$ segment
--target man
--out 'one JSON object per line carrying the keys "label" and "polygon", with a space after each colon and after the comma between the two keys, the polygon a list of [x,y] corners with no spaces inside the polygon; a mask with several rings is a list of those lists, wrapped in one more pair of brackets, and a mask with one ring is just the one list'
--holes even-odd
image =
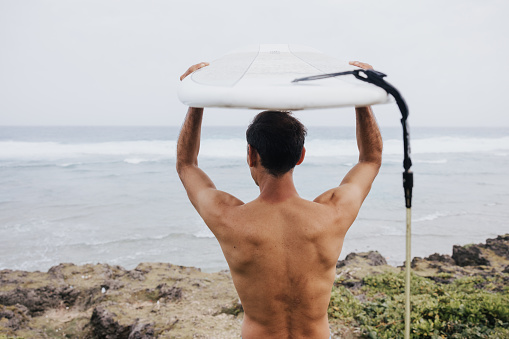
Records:
{"label": "man", "polygon": [[[359,161],[347,174],[338,187],[332,188],[312,201],[300,198],[293,183],[293,168],[304,160],[305,150],[303,146],[306,128],[288,113],[267,111],[257,115],[247,130],[248,148],[247,161],[253,178],[260,190],[260,196],[251,202],[245,203],[227,193],[217,190],[210,178],[198,167],[197,159],[199,151],[203,109],[190,107],[180,134],[177,147],[177,170],[191,202],[218,240],[230,268],[233,281],[244,309],[242,335],[243,339],[264,338],[308,338],[325,339],[330,337],[327,312],[332,286],[335,278],[336,266],[346,233],[353,222],[381,166],[382,140],[377,124],[370,107],[356,107],[356,127]],[[202,63],[190,67],[180,80],[198,69],[208,64]],[[370,64],[351,62],[355,66],[370,69]]]}

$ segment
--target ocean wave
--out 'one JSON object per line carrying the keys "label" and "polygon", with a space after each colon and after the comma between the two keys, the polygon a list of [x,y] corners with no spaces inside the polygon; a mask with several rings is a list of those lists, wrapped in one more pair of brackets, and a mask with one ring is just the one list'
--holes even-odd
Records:
{"label": "ocean wave", "polygon": [[428,221],[432,221],[438,219],[438,218],[448,216],[448,214],[443,212],[437,212],[430,214],[417,218],[413,219],[413,222],[417,223],[419,222]]}
{"label": "ocean wave", "polygon": [[215,238],[214,234],[207,228],[205,229],[203,229],[193,234],[194,237],[199,238]]}
{"label": "ocean wave", "polygon": [[58,167],[63,167],[65,168],[70,167],[74,167],[84,164],[81,162],[78,162],[74,163],[69,163],[57,164]]}
{"label": "ocean wave", "polygon": [[[396,164],[399,166],[402,162],[401,155],[387,154],[383,157],[383,161],[384,165],[391,164],[389,165]],[[445,164],[449,161],[448,160],[443,158],[431,159],[425,159],[427,160],[421,159],[417,159],[413,158],[412,161],[415,164]],[[346,162],[347,163],[343,163],[340,165],[350,167],[354,165],[354,163]],[[311,159],[313,159],[312,156]]]}
{"label": "ocean wave", "polygon": [[[418,159],[413,161],[415,163],[432,164],[443,164],[447,163],[447,159],[428,160],[422,160]],[[398,161],[401,162],[401,161],[402,160]]]}
{"label": "ocean wave", "polygon": [[503,150],[509,150],[509,137],[491,138],[471,138],[449,137],[445,136],[443,137],[439,137],[422,139],[418,139],[411,141],[412,152],[417,154],[422,153],[481,153],[490,152],[499,153]]}
{"label": "ocean wave", "polygon": [[54,142],[32,142],[2,141],[0,144],[0,159],[13,159],[28,158],[37,160],[42,159],[52,158],[56,159],[89,156],[107,156],[116,155],[123,156],[140,155],[175,156],[176,141],[131,141],[113,142],[91,143],[69,144]]}
{"label": "ocean wave", "polygon": [[[404,231],[401,231],[396,230],[392,231],[376,232],[370,233],[370,237],[373,239],[374,238],[391,237],[395,237],[399,238],[400,237],[404,237],[405,235]],[[352,233],[348,235],[348,239],[351,240],[358,240],[365,239],[367,235],[363,234],[354,234]]]}
{"label": "ocean wave", "polygon": [[[152,159],[175,159],[176,140],[144,140],[140,141],[128,141],[68,144],[56,142],[38,142],[0,141],[0,160],[9,160],[18,159],[29,160],[82,158],[89,156],[120,156],[127,163],[138,163]],[[491,152],[498,156],[507,156],[509,149],[509,137],[491,138],[465,138],[446,136],[411,140],[411,154],[476,153]],[[307,156],[312,157],[329,157],[356,156],[358,152],[355,139],[311,139],[306,142]],[[227,158],[244,158],[246,154],[246,140],[238,138],[224,138],[220,139],[203,139],[201,143],[200,156],[204,157]],[[390,139],[384,141],[384,155],[401,155],[403,150],[402,140]],[[62,166],[69,164],[79,163],[81,161],[66,161]],[[434,163],[443,163],[444,159],[438,159]]]}
{"label": "ocean wave", "polygon": [[146,159],[142,158],[127,158],[123,160],[126,163],[130,164],[134,164],[136,165],[144,162],[148,162],[157,161],[157,160]]}
{"label": "ocean wave", "polygon": [[438,212],[438,211],[433,213],[422,216],[417,218],[413,218],[412,221],[416,223],[427,221],[432,221],[440,218],[449,217],[457,217],[466,215],[468,213],[463,211],[454,213],[448,211],[444,212]]}
{"label": "ocean wave", "polygon": [[184,233],[172,233],[168,234],[151,236],[143,236],[134,234],[129,236],[109,240],[91,239],[87,241],[84,241],[76,239],[78,241],[72,241],[75,239],[66,238],[65,241],[59,244],[54,244],[54,246],[59,247],[79,246],[88,247],[106,247],[114,245],[135,244],[146,242],[164,241],[168,239],[185,238],[193,237],[192,235]]}

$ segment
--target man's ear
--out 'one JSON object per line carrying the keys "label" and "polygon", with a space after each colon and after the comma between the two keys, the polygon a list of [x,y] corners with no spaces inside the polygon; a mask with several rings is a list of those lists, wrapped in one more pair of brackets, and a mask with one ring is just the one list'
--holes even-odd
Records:
{"label": "man's ear", "polygon": [[296,165],[300,165],[304,160],[306,151],[305,147],[303,147],[300,158]]}
{"label": "man's ear", "polygon": [[256,150],[252,146],[248,144],[248,151],[247,160],[249,167],[254,167],[257,165],[258,159],[258,154]]}

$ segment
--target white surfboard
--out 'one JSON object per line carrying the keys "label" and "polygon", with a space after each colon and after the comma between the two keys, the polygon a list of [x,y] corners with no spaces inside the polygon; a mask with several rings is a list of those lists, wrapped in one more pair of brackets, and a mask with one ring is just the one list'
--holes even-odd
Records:
{"label": "white surfboard", "polygon": [[178,94],[180,101],[189,107],[221,107],[284,110],[295,110],[380,104],[388,101],[388,95],[384,90],[374,85],[358,80],[352,75],[293,83],[293,79],[327,73],[341,72],[358,69],[344,61],[326,55],[310,47],[286,45],[258,45],[236,50],[212,62],[207,66],[196,71],[184,79],[179,85]]}

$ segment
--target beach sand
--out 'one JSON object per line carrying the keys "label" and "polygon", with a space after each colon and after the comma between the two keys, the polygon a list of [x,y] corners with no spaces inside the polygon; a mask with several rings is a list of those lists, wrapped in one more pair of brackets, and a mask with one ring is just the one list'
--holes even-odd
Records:
{"label": "beach sand", "polygon": [[[52,267],[47,273],[6,270],[0,271],[0,338],[59,338],[239,338],[243,313],[229,272],[205,273],[196,268],[179,266],[163,263],[142,263],[132,270],[106,264],[86,265],[62,264]],[[434,280],[446,278],[452,280],[460,277],[478,275],[482,276],[497,275],[509,283],[509,234],[495,239],[488,239],[484,244],[453,247],[453,256],[436,254],[426,258],[414,258],[412,265],[415,273]],[[364,276],[389,272],[400,272],[404,268],[387,265],[385,258],[376,251],[351,254],[337,265],[337,284],[352,289],[358,289],[362,285]],[[350,326],[338,319],[331,319],[331,330],[334,338],[361,338],[361,329]]]}

